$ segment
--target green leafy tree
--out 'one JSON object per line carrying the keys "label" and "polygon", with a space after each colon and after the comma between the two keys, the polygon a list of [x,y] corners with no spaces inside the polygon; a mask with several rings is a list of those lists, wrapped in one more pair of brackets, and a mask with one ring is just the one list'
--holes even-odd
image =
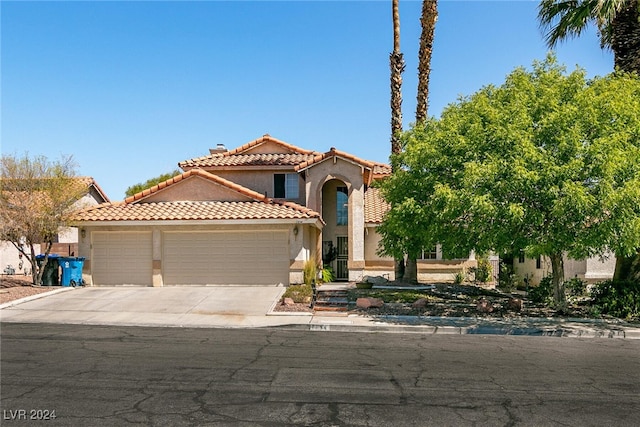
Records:
{"label": "green leafy tree", "polygon": [[[0,222],[0,240],[9,242],[31,263],[32,281],[33,285],[41,283],[42,277],[52,245],[57,236],[60,227],[70,226],[69,216],[78,207],[76,203],[88,190],[86,184],[75,178],[75,163],[71,157],[63,158],[59,161],[51,161],[43,156],[30,157],[26,154],[22,157],[7,155],[1,157]],[[40,245],[42,251],[45,255],[42,265],[37,265],[35,245]]]}
{"label": "green leafy tree", "polygon": [[563,253],[579,258],[604,252],[609,246],[619,254],[632,252],[640,241],[640,80],[625,74],[612,75],[587,81],[584,71],[578,69],[569,74],[550,56],[543,62],[535,62],[531,71],[521,68],[512,72],[501,86],[488,86],[473,95],[447,107],[439,120],[431,119],[405,133],[403,139],[404,152],[397,156],[394,174],[382,184],[383,194],[392,206],[379,230],[382,236],[382,252],[391,254],[404,248],[407,241],[420,240],[424,248],[440,242],[451,257],[475,249],[479,254],[491,250],[506,252],[523,249],[530,256],[545,255],[551,259],[555,302],[561,309],[564,305]]}
{"label": "green leafy tree", "polygon": [[[630,73],[634,72],[640,77],[640,2],[636,0],[541,0],[539,7],[538,19],[546,33],[547,44],[551,47],[568,38],[579,36],[586,27],[593,24],[597,25],[600,35],[601,47],[611,49],[614,53],[614,64],[617,69]],[[624,257],[618,256],[616,260],[616,268],[614,278],[624,280],[640,280],[640,248],[637,248],[634,254]]]}
{"label": "green leafy tree", "polygon": [[178,170],[174,170],[174,171],[160,175],[157,177],[149,179],[143,183],[139,183],[131,186],[126,189],[125,195],[128,197],[132,196],[144,190],[152,187],[158,184],[168,180],[182,173]]}

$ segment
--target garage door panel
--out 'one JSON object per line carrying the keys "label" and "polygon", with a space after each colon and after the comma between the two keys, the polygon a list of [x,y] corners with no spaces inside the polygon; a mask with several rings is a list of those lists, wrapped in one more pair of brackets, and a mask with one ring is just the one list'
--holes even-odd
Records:
{"label": "garage door panel", "polygon": [[238,232],[201,232],[195,233],[169,232],[163,233],[163,271],[164,283],[168,285],[187,284],[233,284],[256,285],[288,283],[289,258],[288,253],[288,238],[286,232]]}
{"label": "garage door panel", "polygon": [[93,283],[97,285],[141,285],[148,286],[152,284],[152,237],[151,232],[93,232],[92,237],[92,244],[93,248],[92,265]]}

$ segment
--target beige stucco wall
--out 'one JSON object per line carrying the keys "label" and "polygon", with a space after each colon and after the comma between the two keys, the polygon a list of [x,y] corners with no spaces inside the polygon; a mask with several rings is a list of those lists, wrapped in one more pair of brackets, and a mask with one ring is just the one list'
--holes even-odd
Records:
{"label": "beige stucco wall", "polygon": [[[347,231],[349,242],[349,257],[348,264],[350,281],[358,281],[363,279],[365,270],[364,217],[364,184],[362,174],[362,167],[351,162],[338,158],[331,158],[312,166],[306,170],[307,175],[306,188],[307,206],[316,211],[329,215],[329,210],[335,211],[335,200],[332,208],[325,206],[323,213],[322,206],[326,202],[323,198],[323,185],[332,180],[338,180],[344,182],[348,189],[349,217]],[[327,224],[323,230],[322,241],[335,239],[335,233],[340,231],[336,229],[331,230],[328,219],[324,219]]]}
{"label": "beige stucco wall", "polygon": [[[219,170],[211,171],[211,173],[255,191],[270,198],[274,198],[274,174],[294,173],[292,166],[291,168],[269,169],[263,169],[255,170],[251,169],[239,170]],[[305,206],[305,183],[302,176],[298,173],[299,191],[299,197],[295,199],[287,199],[294,202]]]}
{"label": "beige stucco wall", "polygon": [[[596,256],[580,260],[571,259],[565,255],[563,258],[564,268],[564,275],[567,280],[575,277],[590,282],[595,282],[612,278],[615,268],[615,256],[609,252],[602,257]],[[548,257],[541,257],[541,268],[536,269],[536,259],[526,258],[524,263],[520,263],[516,256],[514,259],[514,272],[521,278],[529,277],[529,283],[533,285],[538,285],[542,279],[552,273],[551,263]]]}
{"label": "beige stucco wall", "polygon": [[198,176],[193,176],[188,178],[179,185],[170,186],[144,199],[144,203],[157,202],[182,201],[208,201],[213,200],[236,201],[245,201],[249,198],[227,187]]}

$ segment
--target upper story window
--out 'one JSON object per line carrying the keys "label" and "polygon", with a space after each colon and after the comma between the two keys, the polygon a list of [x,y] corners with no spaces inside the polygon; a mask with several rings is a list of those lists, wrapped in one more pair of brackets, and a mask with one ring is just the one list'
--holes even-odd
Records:
{"label": "upper story window", "polygon": [[348,202],[347,187],[342,187],[340,186],[336,188],[337,199],[336,200],[336,225],[348,225]]}
{"label": "upper story window", "polygon": [[274,174],[274,198],[297,199],[299,196],[299,186],[298,175],[295,173],[289,173],[285,174]]}

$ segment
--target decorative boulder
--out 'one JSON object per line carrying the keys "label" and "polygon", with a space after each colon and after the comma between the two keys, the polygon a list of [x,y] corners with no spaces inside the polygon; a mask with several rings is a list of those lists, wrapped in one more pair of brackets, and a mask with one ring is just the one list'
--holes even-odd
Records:
{"label": "decorative boulder", "polygon": [[283,299],[283,305],[290,306],[294,305],[295,303],[293,299],[288,297]]}
{"label": "decorative boulder", "polygon": [[383,306],[384,305],[384,301],[382,299],[378,298],[373,298],[365,297],[363,298],[358,298],[356,301],[356,305],[358,308],[362,308],[366,309],[371,308],[379,308]]}
{"label": "decorative boulder", "polygon": [[477,310],[482,313],[490,313],[493,311],[493,307],[491,303],[487,300],[483,298],[477,301]]}

